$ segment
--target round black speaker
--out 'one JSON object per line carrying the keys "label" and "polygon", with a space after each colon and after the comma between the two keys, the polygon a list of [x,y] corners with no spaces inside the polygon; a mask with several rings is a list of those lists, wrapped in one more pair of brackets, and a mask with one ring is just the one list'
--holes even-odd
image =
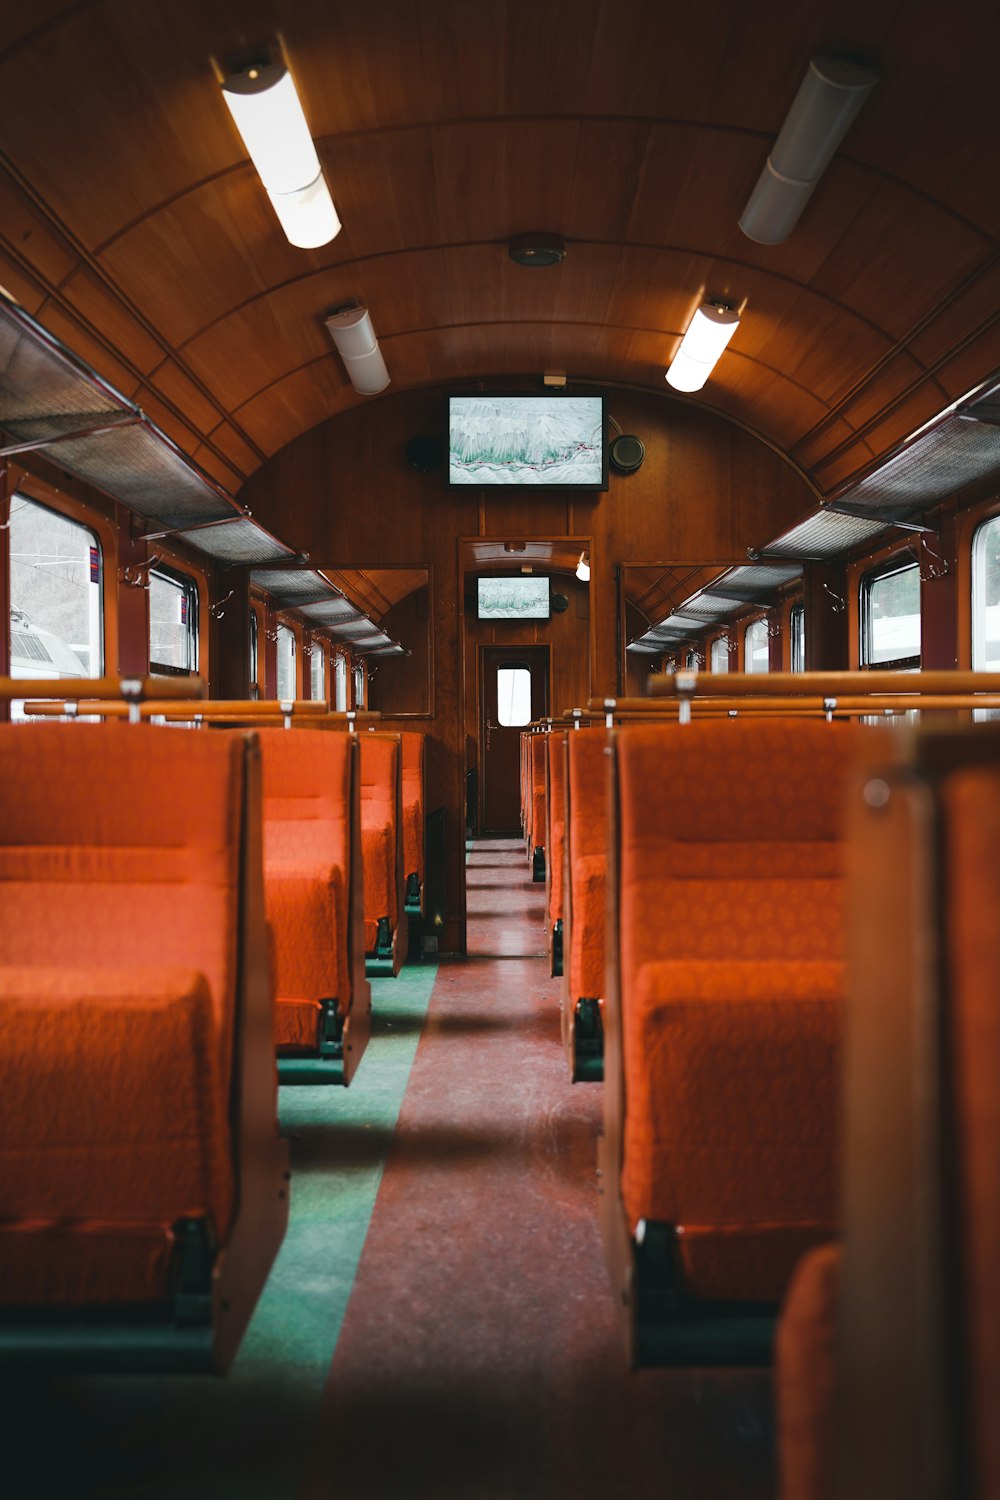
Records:
{"label": "round black speaker", "polygon": [[610,447],[610,459],[613,466],[619,473],[634,473],[642,465],[645,455],[644,443],[636,436],[627,434],[616,437]]}
{"label": "round black speaker", "polygon": [[568,607],[569,601],[568,596],[561,593],[553,593],[551,596],[551,608],[554,613],[560,613],[565,611]]}
{"label": "round black speaker", "polygon": [[406,445],[406,456],[410,465],[420,472],[430,472],[440,466],[444,458],[443,443],[440,437],[433,435],[418,435],[411,438]]}

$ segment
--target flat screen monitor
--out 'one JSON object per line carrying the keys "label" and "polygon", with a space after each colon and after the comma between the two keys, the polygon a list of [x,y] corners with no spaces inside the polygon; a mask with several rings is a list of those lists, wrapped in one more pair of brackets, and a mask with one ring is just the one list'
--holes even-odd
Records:
{"label": "flat screen monitor", "polygon": [[449,396],[449,485],[553,487],[597,490],[607,490],[607,461],[606,428],[603,396],[503,396],[498,395]]}
{"label": "flat screen monitor", "polygon": [[548,578],[502,576],[498,577],[479,577],[478,582],[478,619],[548,619],[550,615],[550,591]]}

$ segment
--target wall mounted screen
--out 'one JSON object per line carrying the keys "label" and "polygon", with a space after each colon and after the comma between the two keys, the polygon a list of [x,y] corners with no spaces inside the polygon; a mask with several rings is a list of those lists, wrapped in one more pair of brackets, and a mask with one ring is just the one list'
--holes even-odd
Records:
{"label": "wall mounted screen", "polygon": [[449,397],[449,483],[454,485],[582,488],[600,490],[608,488],[603,396],[498,396],[478,395]]}
{"label": "wall mounted screen", "polygon": [[478,581],[478,619],[548,619],[550,614],[550,599],[549,580],[545,578],[523,577],[480,577]]}

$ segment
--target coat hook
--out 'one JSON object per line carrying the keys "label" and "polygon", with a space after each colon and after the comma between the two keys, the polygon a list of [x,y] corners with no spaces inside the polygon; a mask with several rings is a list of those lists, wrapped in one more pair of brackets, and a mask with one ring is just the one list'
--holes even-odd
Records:
{"label": "coat hook", "polygon": [[921,582],[935,581],[948,576],[950,569],[949,561],[934,550],[927,541],[926,533],[922,533],[920,538],[922,551],[930,554],[933,561],[925,572],[922,567],[919,572],[919,577]]}
{"label": "coat hook", "polygon": [[844,599],[833,590],[829,586],[826,582],[822,582],[822,587],[832,600],[832,608],[835,613],[842,613],[846,608],[846,603]]}
{"label": "coat hook", "polygon": [[126,565],[119,570],[119,579],[126,587],[148,589],[150,585],[150,571],[160,560],[159,554],[155,554],[145,562]]}
{"label": "coat hook", "polygon": [[213,619],[220,620],[224,617],[225,612],[224,607],[233,597],[235,591],[231,589],[227,595],[209,607],[209,613]]}

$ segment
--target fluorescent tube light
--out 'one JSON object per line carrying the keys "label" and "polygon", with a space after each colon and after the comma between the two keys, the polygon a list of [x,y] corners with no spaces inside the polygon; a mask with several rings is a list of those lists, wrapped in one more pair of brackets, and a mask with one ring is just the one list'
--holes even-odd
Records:
{"label": "fluorescent tube light", "polygon": [[223,97],[289,241],[300,248],[315,248],[331,241],[342,227],[328,190],[291,75],[284,64],[276,63],[253,67],[225,79],[222,85]]}
{"label": "fluorescent tube light", "polygon": [[369,311],[363,305],[353,305],[333,311],[325,320],[327,329],[343,360],[346,372],[354,388],[361,394],[369,395],[378,394],[388,386],[390,379],[371,322]]}
{"label": "fluorescent tube light", "polygon": [[739,315],[723,303],[703,303],[696,311],[666,374],[665,378],[673,388],[683,392],[694,392],[702,388],[739,325]]}
{"label": "fluorescent tube light", "polygon": [[821,176],[878,79],[877,73],[850,60],[821,56],[812,59],[804,79],[738,224],[747,237],[764,244],[777,244],[787,240]]}

